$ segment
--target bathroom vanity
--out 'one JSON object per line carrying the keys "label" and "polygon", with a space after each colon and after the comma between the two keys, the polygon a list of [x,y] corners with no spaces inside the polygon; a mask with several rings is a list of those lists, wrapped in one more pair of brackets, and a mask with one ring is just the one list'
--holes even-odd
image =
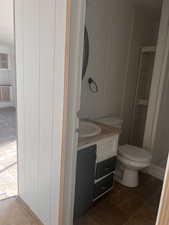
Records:
{"label": "bathroom vanity", "polygon": [[111,127],[101,124],[96,123],[101,129],[100,133],[91,137],[80,137],[79,140],[77,156],[76,179],[75,195],[75,199],[74,216],[77,217],[83,215],[86,211],[92,204],[96,200],[111,190],[113,186],[113,179],[116,162],[119,135],[120,133],[120,129]]}

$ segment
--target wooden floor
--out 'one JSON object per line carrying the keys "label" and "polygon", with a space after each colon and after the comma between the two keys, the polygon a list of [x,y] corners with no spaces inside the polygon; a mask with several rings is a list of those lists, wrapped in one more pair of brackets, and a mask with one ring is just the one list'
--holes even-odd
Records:
{"label": "wooden floor", "polygon": [[[96,202],[94,206],[90,209],[84,217],[79,219],[75,224],[78,225],[155,225],[156,216],[158,208],[162,185],[160,181],[150,176],[142,174],[139,187],[134,189],[129,189],[122,186],[116,183],[112,192],[107,195],[103,198]],[[42,225],[31,213],[19,199],[15,198],[11,198],[9,199],[0,201],[0,225]]]}
{"label": "wooden floor", "polygon": [[0,203],[0,225],[42,225],[30,211],[26,207],[20,200],[14,197],[15,198],[10,198],[5,200],[1,200]]}
{"label": "wooden floor", "polygon": [[130,189],[122,186],[116,183],[112,192],[107,195],[103,198],[97,201],[93,207],[88,211],[86,215],[75,222],[75,225],[155,225],[156,217],[158,209],[162,186],[162,182],[148,175],[141,174],[140,179],[140,184],[138,188]]}

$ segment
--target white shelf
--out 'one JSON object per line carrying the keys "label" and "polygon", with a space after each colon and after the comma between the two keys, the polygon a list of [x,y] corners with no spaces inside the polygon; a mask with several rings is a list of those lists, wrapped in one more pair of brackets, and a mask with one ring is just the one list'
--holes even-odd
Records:
{"label": "white shelf", "polygon": [[144,53],[155,52],[156,50],[156,46],[144,46],[146,47],[141,47],[141,52]]}
{"label": "white shelf", "polygon": [[146,99],[139,99],[137,103],[137,105],[148,106],[148,100]]}

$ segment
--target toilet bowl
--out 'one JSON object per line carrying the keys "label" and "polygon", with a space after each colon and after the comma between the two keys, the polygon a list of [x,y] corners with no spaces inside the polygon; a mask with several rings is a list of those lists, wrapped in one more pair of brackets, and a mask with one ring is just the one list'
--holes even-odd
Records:
{"label": "toilet bowl", "polygon": [[138,186],[139,182],[138,174],[140,170],[150,166],[151,161],[152,157],[150,153],[141,148],[129,145],[124,145],[119,147],[118,156],[119,163],[119,167],[120,167],[124,168],[122,170],[121,178],[117,180],[123,185],[129,187],[134,187]]}
{"label": "toilet bowl", "polygon": [[[117,159],[118,159],[116,171],[116,179],[117,181],[125,186],[130,187],[134,187],[138,186],[139,182],[138,174],[140,169],[141,170],[150,166],[152,155],[148,152],[141,148],[135,146],[129,145],[123,145],[119,147]],[[103,117],[105,118],[101,118],[97,119],[97,121],[110,126],[122,129],[123,120],[118,118],[110,117]]]}

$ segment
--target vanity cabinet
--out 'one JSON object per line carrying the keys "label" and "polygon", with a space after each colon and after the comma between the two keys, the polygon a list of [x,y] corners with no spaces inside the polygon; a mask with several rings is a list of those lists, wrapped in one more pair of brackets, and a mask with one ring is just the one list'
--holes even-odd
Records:
{"label": "vanity cabinet", "polygon": [[96,174],[95,179],[98,179],[107,175],[108,174],[109,174],[115,170],[116,162],[116,157],[112,157],[108,159],[100,162],[98,164],[97,162],[96,170]]}
{"label": "vanity cabinet", "polygon": [[96,164],[95,182],[94,193],[94,201],[112,189],[113,185],[113,180],[116,163],[116,156],[114,156],[106,160],[100,162]]}
{"label": "vanity cabinet", "polygon": [[102,179],[98,182],[95,183],[94,192],[94,199],[100,198],[98,197],[101,196],[105,193],[106,193],[110,190],[112,189],[113,183],[113,174],[110,174],[110,175]]}
{"label": "vanity cabinet", "polygon": [[117,155],[118,143],[119,139],[119,135],[113,135],[115,136],[108,137],[98,141],[97,144],[97,162],[103,161]]}
{"label": "vanity cabinet", "polygon": [[77,154],[76,176],[75,195],[74,215],[75,218],[80,216],[84,214],[92,204],[93,199],[94,185],[95,176],[96,156],[96,145],[94,145],[89,147],[79,150]]}
{"label": "vanity cabinet", "polygon": [[113,188],[114,173],[116,165],[116,160],[118,144],[118,139],[119,135],[108,136],[98,140],[92,144],[88,143],[87,144],[88,147],[81,147],[78,151],[77,155],[76,176],[75,194],[74,217],[76,218],[81,216],[91,207],[93,202],[109,191]]}
{"label": "vanity cabinet", "polygon": [[116,136],[109,137],[99,141],[97,144],[97,158],[96,169],[95,178],[94,197],[94,201],[96,200],[106,193],[112,189],[113,185],[113,181],[114,173],[116,165],[116,158],[118,146],[118,141],[119,135],[114,135]]}

